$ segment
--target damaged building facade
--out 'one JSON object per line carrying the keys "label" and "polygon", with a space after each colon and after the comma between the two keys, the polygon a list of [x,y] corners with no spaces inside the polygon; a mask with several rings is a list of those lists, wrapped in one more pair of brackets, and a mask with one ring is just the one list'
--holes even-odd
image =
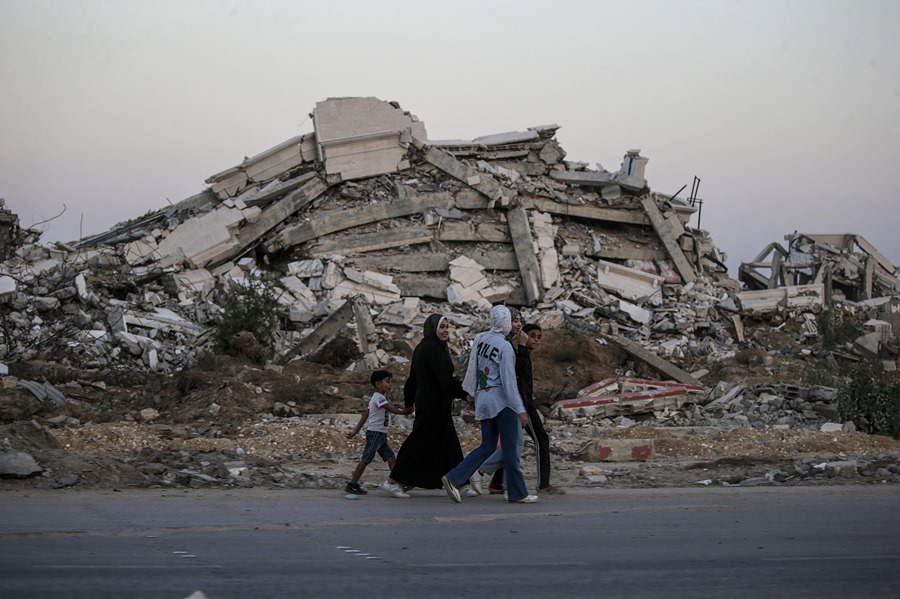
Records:
{"label": "damaged building facade", "polygon": [[[831,268],[828,275],[796,260],[810,244],[841,248],[844,240],[802,235],[786,250],[777,247],[769,276],[756,272],[765,255],[741,271],[741,283],[728,277],[725,260],[707,232],[689,226],[696,206],[651,190],[646,177],[648,158],[628,149],[617,172],[570,161],[556,139],[557,124],[465,140],[429,140],[424,123],[394,103],[372,98],[333,98],[317,103],[311,115],[314,131],[293,138],[207,178],[206,191],[78,242],[42,246],[36,231],[20,231],[0,274],[0,299],[8,308],[0,362],[46,360],[84,370],[139,370],[168,374],[184,368],[210,345],[210,330],[223,290],[254,277],[265,278],[283,309],[272,360],[280,362],[308,355],[339,334],[353,337],[363,357],[350,368],[376,368],[400,359],[389,340],[414,338],[429,312],[446,311],[457,329],[455,352],[464,353],[466,340],[484,325],[488,307],[499,302],[521,307],[527,319],[551,328],[573,326],[601,334],[652,365],[667,378],[698,386],[701,373],[685,373],[672,364],[685,355],[727,356],[743,340],[742,317],[784,309],[785,288],[825,284],[861,290],[845,296],[854,302],[898,294],[897,270],[872,247],[867,260],[848,259],[865,280],[849,283],[844,268]],[[802,291],[803,301],[787,307],[806,313],[827,300],[825,293]],[[752,293],[776,293],[775,301],[752,303]],[[894,310],[895,300],[872,304],[872,309]],[[880,331],[888,345],[894,334]]]}

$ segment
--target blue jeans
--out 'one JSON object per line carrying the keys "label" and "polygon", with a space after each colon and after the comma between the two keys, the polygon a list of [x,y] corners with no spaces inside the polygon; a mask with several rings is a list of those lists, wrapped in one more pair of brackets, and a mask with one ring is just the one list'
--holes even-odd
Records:
{"label": "blue jeans", "polygon": [[[494,452],[480,467],[482,471],[489,475],[493,474],[503,466],[502,457],[502,448],[498,448]],[[517,458],[519,461],[524,445],[524,430],[520,426],[517,441]],[[505,469],[504,468],[503,479],[504,488],[508,487],[508,481]]]}
{"label": "blue jeans", "polygon": [[504,408],[493,418],[481,421],[482,435],[482,444],[471,452],[452,470],[446,476],[453,485],[458,488],[468,483],[469,479],[496,449],[498,437],[500,439],[504,469],[507,477],[507,492],[509,501],[519,501],[528,495],[523,475],[519,467],[519,461],[517,453],[517,437],[522,429],[519,415],[509,408]]}

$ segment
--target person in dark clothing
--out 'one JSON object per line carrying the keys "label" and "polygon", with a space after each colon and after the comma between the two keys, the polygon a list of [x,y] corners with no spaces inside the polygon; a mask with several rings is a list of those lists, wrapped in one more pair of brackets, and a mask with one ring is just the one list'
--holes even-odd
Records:
{"label": "person in dark clothing", "polygon": [[463,460],[463,454],[451,413],[453,398],[466,398],[468,394],[463,390],[461,381],[454,376],[454,365],[448,350],[449,324],[444,315],[432,314],[425,321],[423,339],[414,350],[408,377],[404,386],[404,406],[414,407],[415,415],[413,429],[398,451],[396,461],[388,481],[389,485],[427,489],[442,489],[442,476]]}
{"label": "person in dark clothing", "polygon": [[530,423],[526,430],[534,443],[537,451],[539,476],[538,493],[561,494],[566,490],[554,486],[550,482],[550,460],[549,437],[544,427],[533,393],[533,371],[531,357],[531,353],[539,348],[542,336],[542,330],[540,326],[533,323],[525,324],[521,332],[527,335],[528,339],[524,346],[519,348],[517,363],[517,375],[524,403],[530,419]]}

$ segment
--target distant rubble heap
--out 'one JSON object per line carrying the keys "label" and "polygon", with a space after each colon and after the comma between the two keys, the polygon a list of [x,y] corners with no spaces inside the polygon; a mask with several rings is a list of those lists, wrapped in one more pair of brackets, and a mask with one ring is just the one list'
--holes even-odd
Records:
{"label": "distant rubble heap", "polygon": [[[454,351],[464,354],[467,341],[484,325],[488,306],[500,302],[522,307],[526,319],[550,327],[570,326],[597,333],[652,363],[668,378],[695,385],[702,374],[681,372],[674,362],[711,363],[732,357],[744,339],[743,318],[797,322],[800,336],[815,336],[815,315],[827,301],[823,291],[785,287],[792,262],[782,259],[768,278],[741,269],[748,291],[726,275],[725,259],[707,232],[687,226],[697,208],[689,202],[651,191],[645,177],[647,158],[630,149],[616,173],[566,160],[552,124],[469,140],[429,141],[424,123],[395,104],[372,98],[333,98],[318,103],[311,115],[315,131],[298,136],[208,178],[204,192],[76,243],[42,246],[36,230],[17,230],[13,239],[0,209],[1,248],[13,255],[0,265],[0,302],[3,306],[0,359],[5,364],[41,359],[84,371],[177,372],[210,347],[210,330],[224,290],[253,276],[268,280],[282,307],[281,329],[275,335],[274,362],[307,356],[338,335],[354,338],[363,357],[349,368],[370,369],[403,359],[391,351],[396,340],[418,336],[422,320],[432,311],[446,312],[456,328]],[[846,296],[843,306],[874,320],[875,354],[891,347],[899,311],[897,270],[883,259],[857,259],[832,242],[842,261],[829,272],[836,287],[856,270],[865,281],[866,297]],[[807,246],[796,242],[785,255],[799,255]],[[761,301],[751,295],[762,287],[767,295]],[[802,239],[821,246],[823,239],[806,236]]]}
{"label": "distant rubble heap", "polygon": [[739,279],[751,290],[770,290],[782,287],[799,287],[824,294],[826,302],[847,300],[858,301],[891,296],[900,294],[900,270],[863,237],[855,234],[800,234],[796,232],[785,236],[788,248],[776,243],[770,243],[751,263],[742,263],[739,269]]}

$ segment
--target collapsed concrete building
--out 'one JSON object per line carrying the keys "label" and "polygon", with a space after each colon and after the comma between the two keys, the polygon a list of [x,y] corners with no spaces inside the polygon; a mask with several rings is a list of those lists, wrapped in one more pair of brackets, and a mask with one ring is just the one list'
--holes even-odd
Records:
{"label": "collapsed concrete building", "polygon": [[851,233],[829,234],[803,234],[795,232],[786,236],[787,248],[776,242],[768,244],[751,262],[742,263],[739,268],[739,278],[746,290],[736,295],[728,306],[750,312],[780,305],[795,307],[819,305],[834,309],[868,308],[870,318],[864,325],[867,331],[854,342],[854,349],[867,357],[875,358],[884,352],[895,356],[898,348],[896,338],[900,328],[900,271],[876,248],[861,235]]}
{"label": "collapsed concrete building", "polygon": [[[460,354],[470,331],[483,325],[488,306],[500,302],[522,307],[527,319],[549,327],[569,325],[601,333],[673,380],[696,385],[698,379],[667,362],[685,355],[728,354],[742,339],[740,283],[727,276],[726,259],[706,232],[688,225],[698,206],[651,190],[646,177],[647,157],[628,149],[617,172],[569,161],[555,138],[558,125],[546,125],[469,140],[429,140],[424,123],[395,103],[372,98],[333,98],[317,103],[311,116],[315,131],[295,137],[208,178],[204,192],[77,242],[42,247],[35,231],[21,231],[14,254],[0,269],[0,298],[8,307],[7,332],[0,348],[0,362],[47,358],[82,369],[137,369],[169,373],[187,366],[209,343],[209,330],[223,289],[257,275],[268,280],[283,309],[282,325],[276,336],[275,362],[308,355],[329,340],[350,330],[363,357],[353,368],[376,368],[399,358],[384,349],[386,338],[415,336],[421,320],[439,304],[455,322]],[[880,259],[862,264],[871,274],[868,294],[898,291],[897,269]],[[764,278],[749,271],[742,278],[751,290],[759,290]],[[772,269],[786,273],[787,260]],[[766,285],[788,281],[769,276]]]}
{"label": "collapsed concrete building", "polygon": [[862,301],[880,297],[889,297],[900,293],[900,270],[861,235],[848,233],[836,234],[801,234],[796,232],[785,236],[787,248],[775,242],[768,244],[752,262],[742,263],[739,269],[739,279],[749,290],[768,290],[780,287],[810,285],[821,285],[826,303],[836,300]]}

